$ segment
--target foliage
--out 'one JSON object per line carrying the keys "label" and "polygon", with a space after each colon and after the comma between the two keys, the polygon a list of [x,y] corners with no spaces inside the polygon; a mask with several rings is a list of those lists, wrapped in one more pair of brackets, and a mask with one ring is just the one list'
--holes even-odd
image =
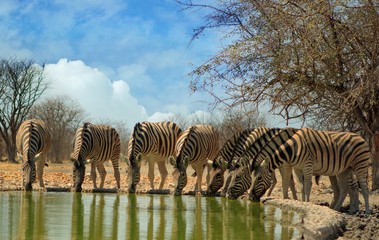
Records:
{"label": "foliage", "polygon": [[[214,56],[193,70],[190,74],[193,79],[190,85],[193,92],[204,90],[215,96],[215,101],[230,106],[241,104],[258,104],[269,102],[273,112],[287,119],[299,118],[312,121],[315,126],[330,129],[359,132],[369,140],[372,150],[374,144],[372,140],[375,134],[379,134],[379,73],[378,69],[379,59],[379,16],[377,2],[370,0],[355,1],[339,0],[324,0],[320,1],[306,0],[301,1],[277,0],[217,0],[212,5],[179,2],[186,9],[207,9],[204,25],[194,29],[194,38],[198,37],[207,29],[223,29],[224,38],[231,41]],[[376,171],[375,181],[379,189],[379,171]],[[375,159],[373,167],[378,169],[379,159]],[[217,88],[225,89],[223,94],[218,94]]]}
{"label": "foliage", "polygon": [[20,125],[26,118],[32,106],[47,88],[47,84],[44,80],[43,69],[30,60],[20,60],[9,58],[11,59],[1,59],[0,62],[0,134],[4,144],[10,161],[15,161],[16,147],[15,142],[17,131]]}

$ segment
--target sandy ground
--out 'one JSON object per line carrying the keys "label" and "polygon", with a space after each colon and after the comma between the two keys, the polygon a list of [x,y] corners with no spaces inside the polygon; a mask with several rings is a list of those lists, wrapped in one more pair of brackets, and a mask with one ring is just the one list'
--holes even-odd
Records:
{"label": "sandy ground", "polygon": [[[346,199],[341,210],[347,222],[346,229],[338,239],[379,239],[379,191],[370,192],[370,207],[372,214],[368,216],[364,214],[363,198],[360,194],[360,211],[354,215],[347,215],[349,199]],[[67,162],[62,164],[50,164],[44,171],[44,180],[46,188],[69,188],[72,184],[72,164]],[[22,184],[21,172],[21,168],[20,164],[13,164],[0,162],[0,190],[15,189],[20,189]],[[328,177],[322,177],[319,185],[313,184],[311,195],[311,202],[315,204],[324,205],[329,205],[332,199],[332,191]],[[147,165],[142,164],[140,184],[136,187],[138,192],[145,192],[150,190],[150,184],[147,175]],[[113,175],[113,169],[111,164],[106,164],[107,175],[104,187],[108,189],[114,189],[116,185]],[[193,190],[196,178],[191,176],[194,171],[190,167],[187,171],[188,177],[188,183],[183,192],[185,193]],[[125,192],[127,188],[126,173],[126,164],[122,163],[120,168],[121,176],[121,189]],[[172,173],[172,167],[168,165],[168,170],[169,174],[166,181],[164,188],[172,191],[174,188]],[[83,189],[93,189],[93,184],[89,172],[89,165],[86,170],[85,180],[83,184]],[[278,175],[278,183],[270,197],[282,198],[281,180]],[[160,181],[160,177],[156,166],[154,183],[157,188]],[[206,190],[206,180],[203,176],[203,190]],[[38,184],[34,184],[32,188],[39,189]],[[302,198],[299,190],[297,193],[298,198]],[[368,184],[371,186],[371,177]],[[98,176],[98,185],[100,180]]]}

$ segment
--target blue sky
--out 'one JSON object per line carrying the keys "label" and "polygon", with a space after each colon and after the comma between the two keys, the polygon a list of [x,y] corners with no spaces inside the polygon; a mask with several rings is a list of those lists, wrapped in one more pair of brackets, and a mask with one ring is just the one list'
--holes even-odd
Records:
{"label": "blue sky", "polygon": [[0,11],[0,41],[1,57],[12,57],[33,59],[39,64],[46,64],[45,73],[51,85],[50,89],[46,92],[46,96],[63,94],[71,97],[90,113],[91,119],[112,119],[118,121],[126,121],[130,128],[139,121],[161,121],[171,114],[189,115],[194,114],[206,114],[209,105],[201,101],[212,101],[204,92],[191,95],[188,87],[190,80],[187,74],[191,69],[191,64],[199,65],[216,52],[221,45],[217,32],[210,32],[188,45],[194,27],[201,25],[203,12],[181,11],[181,6],[173,0],[109,0],[105,1],[95,0],[32,0],[28,1],[2,0]]}

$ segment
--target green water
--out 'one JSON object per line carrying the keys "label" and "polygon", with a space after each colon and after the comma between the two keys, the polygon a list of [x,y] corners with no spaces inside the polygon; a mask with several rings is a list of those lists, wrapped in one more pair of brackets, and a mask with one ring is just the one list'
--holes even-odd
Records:
{"label": "green water", "polygon": [[138,195],[116,194],[66,193],[36,192],[0,192],[0,239],[289,239],[299,236],[299,231],[288,226],[288,224],[299,220],[299,215],[293,212],[283,211],[274,207],[265,206],[247,201],[189,196],[176,197],[171,195]]}

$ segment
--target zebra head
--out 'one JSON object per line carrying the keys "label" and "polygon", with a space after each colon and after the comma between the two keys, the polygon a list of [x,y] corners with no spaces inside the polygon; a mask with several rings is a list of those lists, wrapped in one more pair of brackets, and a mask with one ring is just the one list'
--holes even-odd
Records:
{"label": "zebra head", "polygon": [[221,191],[220,194],[221,197],[226,197],[226,195],[228,188],[229,188],[232,176],[231,173],[235,170],[237,163],[237,159],[233,159],[233,160],[227,163],[226,169],[224,173],[224,183]]}
{"label": "zebra head", "polygon": [[71,160],[74,164],[73,171],[73,175],[74,185],[73,187],[76,192],[81,192],[82,188],[81,186],[84,180],[85,170],[85,159],[87,152],[91,146],[91,136],[90,129],[87,127],[91,124],[89,123],[84,123],[76,132],[73,144],[73,152],[70,156]]}
{"label": "zebra head", "polygon": [[24,186],[26,191],[32,191],[32,183],[36,181],[36,170],[35,161],[38,160],[39,156],[35,157],[32,158],[31,156],[27,157],[30,159],[25,160],[22,154],[17,153],[18,158],[23,162],[22,166],[23,174],[23,186]]}
{"label": "zebra head", "polygon": [[236,163],[235,164],[234,168],[230,173],[230,181],[228,189],[227,187],[226,197],[230,199],[237,199],[237,198],[245,193],[245,191],[249,189],[251,185],[251,175],[250,168],[249,164],[245,164],[241,161]]}
{"label": "zebra head", "polygon": [[177,183],[175,187],[174,194],[176,196],[178,196],[182,194],[182,191],[185,186],[186,186],[187,182],[187,177],[186,170],[188,166],[189,158],[190,157],[186,156],[183,159],[183,161],[180,161],[180,157],[177,157],[176,161],[171,155],[169,158],[169,161],[172,166],[173,165],[174,170],[173,173],[174,182],[176,182]]}
{"label": "zebra head", "polygon": [[127,166],[126,172],[128,177],[128,192],[131,193],[135,193],[136,189],[136,187],[138,184],[140,180],[140,174],[141,162],[143,157],[141,152],[142,150],[142,146],[144,142],[144,134],[141,123],[136,123],[138,124],[135,124],[133,132],[131,137],[129,141],[128,157]]}
{"label": "zebra head", "polygon": [[223,186],[224,180],[224,173],[226,169],[226,165],[227,163],[224,159],[220,157],[216,157],[212,164],[212,167],[209,173],[210,178],[209,183],[209,185],[206,192],[206,195],[210,196],[214,196],[217,191]]}
{"label": "zebra head", "polygon": [[136,187],[138,184],[140,180],[140,172],[142,156],[141,154],[135,159],[137,160],[133,161],[127,160],[127,165],[126,170],[127,176],[128,192],[131,193],[135,193],[136,191]]}
{"label": "zebra head", "polygon": [[253,182],[249,195],[249,199],[252,201],[260,201],[260,199],[265,193],[272,183],[272,175],[267,169],[263,167],[259,167],[252,175],[252,182]]}

